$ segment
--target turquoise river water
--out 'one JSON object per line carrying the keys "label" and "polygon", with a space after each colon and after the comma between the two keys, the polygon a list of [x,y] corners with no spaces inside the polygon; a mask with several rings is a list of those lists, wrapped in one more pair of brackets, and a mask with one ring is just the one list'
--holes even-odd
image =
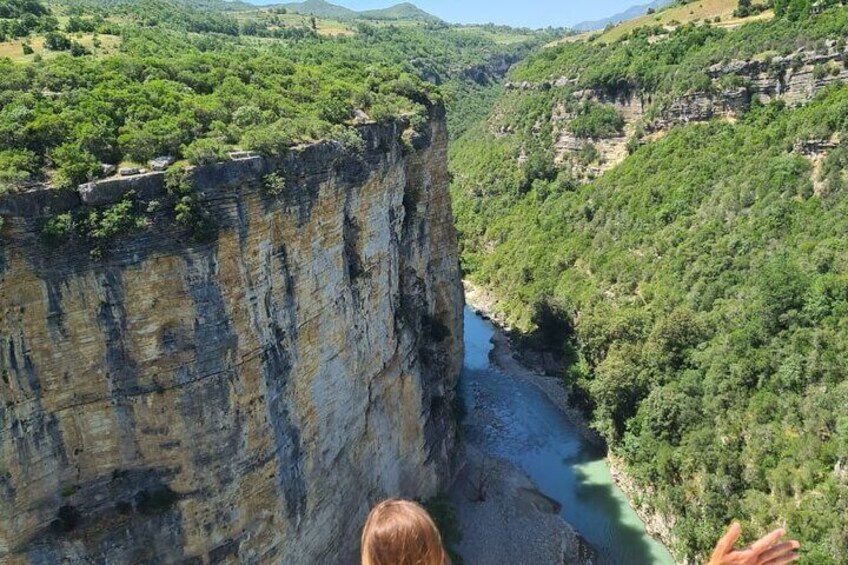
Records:
{"label": "turquoise river water", "polygon": [[585,439],[578,430],[539,389],[524,380],[512,378],[490,364],[491,339],[495,330],[492,325],[467,309],[465,313],[465,339],[466,355],[460,385],[460,393],[469,411],[480,409],[482,402],[490,415],[485,429],[475,431],[473,441],[487,452],[511,461],[534,480],[542,492],[562,504],[561,515],[597,550],[602,564],[621,565],[674,564],[673,559],[665,547],[648,535],[643,524],[613,481],[604,453]]}

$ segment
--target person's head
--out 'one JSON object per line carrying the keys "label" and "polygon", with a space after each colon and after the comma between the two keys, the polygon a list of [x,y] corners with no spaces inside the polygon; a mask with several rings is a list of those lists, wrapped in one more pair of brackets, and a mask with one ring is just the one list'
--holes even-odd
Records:
{"label": "person's head", "polygon": [[362,565],[449,565],[450,561],[443,547],[441,537],[435,524],[426,511],[418,504],[396,499],[383,502],[373,508],[369,515],[363,530],[361,544]]}

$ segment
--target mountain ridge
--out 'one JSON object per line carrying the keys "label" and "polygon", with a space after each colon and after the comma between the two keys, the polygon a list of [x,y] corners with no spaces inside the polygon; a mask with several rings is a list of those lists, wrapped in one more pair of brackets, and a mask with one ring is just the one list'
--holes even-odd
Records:
{"label": "mountain ridge", "polygon": [[427,22],[441,22],[441,19],[408,2],[399,3],[385,8],[360,11],[354,10],[322,0],[305,0],[301,2],[293,2],[276,5],[294,13],[326,18],[341,19],[392,20],[411,20]]}
{"label": "mountain ridge", "polygon": [[614,25],[634,19],[647,14],[649,9],[659,9],[673,4],[675,0],[656,0],[646,4],[635,5],[623,11],[608,17],[595,20],[581,22],[572,27],[573,30],[584,32],[602,30],[609,25]]}

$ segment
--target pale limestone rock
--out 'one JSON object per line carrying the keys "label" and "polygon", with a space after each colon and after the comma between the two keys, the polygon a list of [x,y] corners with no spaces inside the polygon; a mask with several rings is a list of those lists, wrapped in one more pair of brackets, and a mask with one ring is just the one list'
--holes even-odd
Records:
{"label": "pale limestone rock", "polygon": [[[210,243],[194,243],[161,206],[149,229],[119,238],[101,261],[94,261],[79,241],[56,249],[44,245],[38,231],[46,216],[87,203],[104,205],[125,195],[128,185],[106,185],[82,195],[42,190],[0,197],[0,213],[6,221],[0,255],[0,563],[152,562],[344,563],[357,554],[359,530],[370,505],[387,496],[428,497],[451,482],[458,438],[453,405],[462,356],[462,296],[446,166],[447,135],[442,110],[434,107],[432,119],[412,151],[401,146],[399,125],[362,127],[367,147],[362,157],[345,155],[338,144],[324,143],[298,149],[281,158],[255,158],[195,169],[192,174],[219,232]],[[161,174],[137,177],[142,198],[166,198]],[[262,176],[274,169],[287,177],[284,194],[271,197],[262,188]]]}

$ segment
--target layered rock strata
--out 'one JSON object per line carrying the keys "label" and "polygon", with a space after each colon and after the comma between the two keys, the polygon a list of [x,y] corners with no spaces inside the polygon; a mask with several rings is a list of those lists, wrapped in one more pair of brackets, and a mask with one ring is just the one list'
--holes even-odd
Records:
{"label": "layered rock strata", "polygon": [[[442,108],[436,107],[424,131],[403,137],[405,123],[360,128],[366,147],[357,153],[331,141],[298,148],[279,158],[260,157],[197,168],[189,174],[199,200],[216,230],[201,244],[174,221],[162,173],[99,183],[76,192],[42,189],[0,197],[0,436],[0,561],[11,563],[105,562],[280,563],[343,563],[355,557],[360,527],[370,505],[385,496],[428,497],[450,483],[454,473],[457,432],[454,416],[455,387],[462,361],[462,296],[446,166],[447,138]],[[62,212],[103,209],[130,193],[151,215],[148,227],[114,239],[102,257],[94,260],[84,240],[49,246],[41,235],[44,222]],[[284,179],[285,189],[273,195],[262,180],[271,171]]]}

